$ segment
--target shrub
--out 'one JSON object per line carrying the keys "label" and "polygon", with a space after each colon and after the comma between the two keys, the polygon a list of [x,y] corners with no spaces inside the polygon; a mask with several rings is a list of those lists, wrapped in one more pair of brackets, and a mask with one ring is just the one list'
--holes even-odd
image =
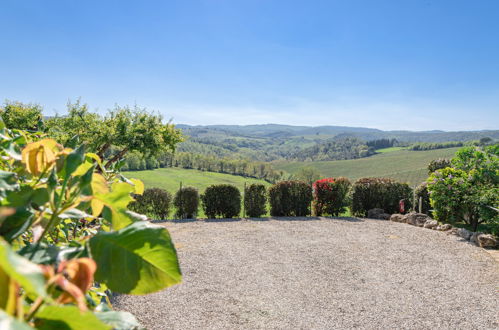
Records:
{"label": "shrub", "polygon": [[199,204],[199,194],[197,189],[193,187],[184,187],[179,189],[175,195],[174,200],[174,205],[176,208],[176,216],[180,218],[194,218],[198,210]]}
{"label": "shrub", "polygon": [[427,179],[431,205],[434,209],[435,217],[440,221],[453,223],[462,221],[469,225],[473,231],[477,230],[479,224],[484,223],[491,227],[490,232],[495,232],[499,218],[499,214],[495,209],[499,208],[499,159],[496,145],[482,149],[475,147],[467,147],[460,149],[452,160],[453,168],[448,167],[435,172]]}
{"label": "shrub", "polygon": [[375,208],[381,208],[387,213],[391,214],[399,212],[399,202],[404,199],[405,203],[405,210],[410,209],[410,202],[412,199],[412,190],[407,184],[396,182],[394,180],[386,178],[361,178],[353,185],[351,207],[353,214],[357,216],[366,216],[368,210]]}
{"label": "shrub", "polygon": [[432,173],[440,169],[446,168],[447,167],[451,167],[451,161],[450,159],[440,158],[439,159],[433,160],[428,164],[428,174],[431,175],[431,173]]}
{"label": "shrub", "polygon": [[430,215],[430,208],[431,210],[430,200],[427,187],[427,182],[422,182],[415,190],[415,209],[418,213],[419,212],[420,206],[420,199],[421,201],[421,212]]}
{"label": "shrub", "polygon": [[217,185],[210,185],[201,196],[204,212],[210,218],[215,218],[219,216],[226,218],[230,218],[239,216],[241,208],[241,196],[239,190],[235,186],[227,184],[221,184]]}
{"label": "shrub", "polygon": [[329,214],[327,215],[337,216],[345,211],[348,204],[348,194],[351,184],[347,178],[340,177],[338,178],[329,178],[318,180],[313,184],[314,205],[314,213],[318,216]]}
{"label": "shrub", "polygon": [[166,219],[170,213],[171,205],[172,198],[170,193],[165,190],[158,188],[150,188],[145,190],[143,194],[134,196],[135,200],[128,205],[129,209],[135,212],[145,214],[153,218],[162,219]]}
{"label": "shrub", "polygon": [[310,186],[304,182],[300,181],[282,181],[272,186],[269,190],[270,214],[273,216],[305,216],[310,214],[310,204],[312,200],[312,190]]}
{"label": "shrub", "polygon": [[245,213],[250,217],[260,217],[267,213],[266,206],[267,199],[266,194],[266,187],[262,184],[252,184],[245,187],[244,201]]}

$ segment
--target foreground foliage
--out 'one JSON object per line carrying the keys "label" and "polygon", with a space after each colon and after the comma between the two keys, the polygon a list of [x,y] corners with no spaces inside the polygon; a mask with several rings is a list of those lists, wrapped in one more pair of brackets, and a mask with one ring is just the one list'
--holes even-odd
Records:
{"label": "foreground foliage", "polygon": [[83,325],[93,329],[130,328],[139,326],[131,314],[111,311],[108,296],[109,290],[120,293],[145,294],[157,291],[179,282],[181,275],[175,251],[168,232],[165,228],[137,220],[137,215],[127,210],[127,205],[133,201],[132,194],[143,194],[143,184],[137,180],[127,180],[117,172],[108,170],[103,164],[101,158],[94,153],[85,153],[83,145],[74,149],[65,148],[54,140],[45,137],[41,134],[9,129],[0,121],[0,258],[0,321],[3,326],[19,328],[79,328]]}
{"label": "foreground foliage", "polygon": [[477,147],[466,147],[459,150],[451,162],[452,167],[447,167],[436,171],[429,177],[427,182],[431,205],[438,220],[453,223],[463,221],[476,231],[480,223],[488,223],[494,225],[494,234],[499,234],[497,229],[499,221],[499,144],[483,148]]}

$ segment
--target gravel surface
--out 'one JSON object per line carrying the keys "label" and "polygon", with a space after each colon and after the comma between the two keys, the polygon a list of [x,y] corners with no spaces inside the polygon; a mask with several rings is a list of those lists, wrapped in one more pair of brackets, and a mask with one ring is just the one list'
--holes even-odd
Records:
{"label": "gravel surface", "polygon": [[148,329],[448,329],[499,329],[499,264],[484,250],[445,233],[388,221],[349,218],[345,219],[311,218],[295,220],[287,219],[227,221],[201,221],[164,224],[170,231],[178,252],[184,279],[183,283],[158,293],[145,296],[117,296],[114,308],[132,312]]}

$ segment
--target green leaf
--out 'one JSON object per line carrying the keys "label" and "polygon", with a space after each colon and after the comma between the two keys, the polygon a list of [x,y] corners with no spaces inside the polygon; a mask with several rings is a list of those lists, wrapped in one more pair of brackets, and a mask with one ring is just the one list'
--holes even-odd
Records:
{"label": "green leaf", "polygon": [[29,293],[33,293],[37,295],[45,297],[46,296],[45,287],[45,279],[40,267],[36,264],[31,262],[27,259],[13,252],[7,242],[0,238],[0,266],[4,272],[17,282]]}
{"label": "green leaf", "polygon": [[21,321],[20,321],[6,313],[2,310],[0,310],[0,329],[6,329],[27,330],[32,330],[34,329],[27,324]]}
{"label": "green leaf", "polygon": [[0,170],[0,190],[14,190],[18,188],[17,177],[18,176],[14,173]]}
{"label": "green leaf", "polygon": [[127,214],[128,209],[127,207],[130,202],[133,201],[131,194],[134,190],[134,186],[128,184],[123,182],[119,182],[112,185],[112,191],[104,194],[102,193],[96,193],[94,197],[103,203],[107,206],[103,213],[103,217],[107,220],[111,222],[114,230],[118,230],[123,228],[132,223],[135,220]]}
{"label": "green leaf", "polygon": [[103,312],[95,312],[95,315],[103,322],[107,324],[112,326],[114,330],[116,330],[143,329],[133,314],[127,312],[117,311],[107,311]]}
{"label": "green leaf", "polygon": [[113,291],[121,293],[138,294],[145,294],[157,291],[181,282],[181,274],[175,249],[166,228],[145,222],[136,222],[116,232],[101,232],[89,240],[90,254],[97,264],[96,280],[104,283]]}
{"label": "green leaf", "polygon": [[68,329],[90,329],[94,330],[111,329],[111,326],[105,324],[91,312],[83,312],[74,306],[44,306],[37,313],[35,323],[37,329],[59,329],[63,330]]}
{"label": "green leaf", "polygon": [[80,145],[77,149],[68,154],[65,161],[64,172],[64,177],[67,177],[77,170],[76,169],[83,163],[83,162],[85,158],[84,147],[84,145]]}
{"label": "green leaf", "polygon": [[68,210],[67,210],[59,215],[59,218],[64,219],[79,219],[92,217],[92,215],[90,215],[85,212],[75,208],[73,208]]}
{"label": "green leaf", "polygon": [[33,213],[31,209],[22,207],[16,209],[15,213],[7,217],[1,222],[0,227],[0,235],[6,240],[10,242],[12,241],[21,235],[28,229],[32,222],[33,217]]}

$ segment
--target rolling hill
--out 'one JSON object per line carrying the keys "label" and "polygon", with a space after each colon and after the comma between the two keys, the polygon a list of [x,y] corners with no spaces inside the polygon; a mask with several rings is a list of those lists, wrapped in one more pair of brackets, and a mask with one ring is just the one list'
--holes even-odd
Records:
{"label": "rolling hill", "polygon": [[389,177],[402,182],[407,182],[412,186],[417,185],[422,182],[427,178],[427,165],[431,160],[439,158],[452,158],[454,154],[459,148],[453,148],[424,151],[418,151],[400,150],[395,148],[391,151],[382,153],[372,156],[364,158],[348,160],[311,162],[274,162],[274,168],[288,172],[292,174],[297,172],[304,167],[311,167],[316,169],[325,177],[332,177],[343,176],[348,178],[353,181],[362,177]]}

